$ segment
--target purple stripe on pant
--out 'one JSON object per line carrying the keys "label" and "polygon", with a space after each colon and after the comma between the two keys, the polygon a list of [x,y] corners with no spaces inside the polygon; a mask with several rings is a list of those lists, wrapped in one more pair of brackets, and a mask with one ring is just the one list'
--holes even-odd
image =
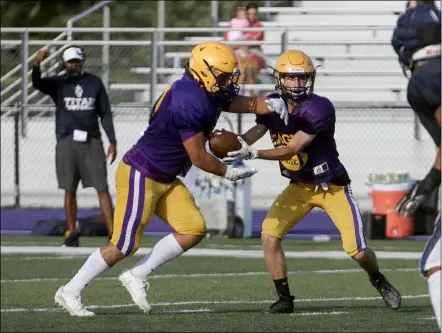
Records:
{"label": "purple stripe on pant", "polygon": [[359,232],[360,228],[360,223],[362,223],[362,218],[359,222],[358,216],[359,218],[360,214],[358,208],[354,203],[352,199],[352,194],[351,189],[349,185],[348,185],[344,187],[344,191],[349,205],[350,205],[352,211],[353,223],[358,251],[362,251],[364,248],[363,243],[365,243],[366,245],[365,239],[361,239],[361,236]]}
{"label": "purple stripe on pant", "polygon": [[134,190],[134,186],[135,170],[132,166],[130,170],[129,185],[129,189],[127,202],[125,212],[122,228],[121,232],[120,237],[117,244],[117,248],[121,251],[124,245],[125,238],[127,230],[128,222],[129,222],[132,211],[133,204]]}

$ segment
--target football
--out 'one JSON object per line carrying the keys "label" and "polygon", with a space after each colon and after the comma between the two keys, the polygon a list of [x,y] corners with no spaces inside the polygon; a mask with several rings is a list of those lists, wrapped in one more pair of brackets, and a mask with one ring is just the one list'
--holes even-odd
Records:
{"label": "football", "polygon": [[227,157],[227,152],[235,151],[241,149],[241,144],[238,139],[236,134],[229,131],[223,130],[219,131],[213,132],[209,139],[209,147],[212,152],[216,157],[221,158]]}

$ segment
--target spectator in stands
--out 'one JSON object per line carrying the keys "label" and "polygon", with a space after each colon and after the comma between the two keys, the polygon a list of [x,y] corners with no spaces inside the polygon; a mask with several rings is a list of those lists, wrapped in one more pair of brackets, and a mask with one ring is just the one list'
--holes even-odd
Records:
{"label": "spectator in stands", "polygon": [[[229,24],[229,28],[245,28],[249,27],[249,22],[246,16],[246,11],[244,7],[238,7],[235,12],[235,17],[230,20]],[[244,31],[235,30],[232,30],[227,32],[226,31],[226,35],[224,39],[230,41],[241,41],[246,39],[246,36]]]}
{"label": "spectator in stands", "polygon": [[[247,83],[257,83],[258,78],[257,77],[260,70],[266,67],[266,63],[265,58],[263,54],[261,43],[256,43],[258,44],[248,46],[249,55],[248,58],[249,60],[247,76]],[[251,28],[263,28],[262,24],[258,20],[258,5],[255,3],[250,3],[246,6],[247,16]],[[247,31],[246,34],[246,41],[264,41],[264,31]]]}
{"label": "spectator in stands", "polygon": [[[238,59],[239,66],[242,74],[238,80],[238,84],[242,84],[245,83],[246,68],[248,61],[248,45],[231,45]],[[246,16],[246,11],[244,7],[238,7],[235,12],[235,17],[229,21],[229,28],[245,28],[249,27],[249,22]],[[246,35],[244,31],[235,30],[231,30],[224,33],[224,40],[229,41],[242,41],[246,40]]]}
{"label": "spectator in stands", "polygon": [[[41,50],[37,53],[32,72],[32,81],[34,88],[51,97],[56,105],[55,128],[57,141],[56,148],[56,171],[59,188],[65,190],[64,205],[67,221],[67,228],[64,246],[79,247],[79,236],[76,229],[77,211],[76,191],[80,180],[82,180],[83,188],[94,187],[97,191],[100,205],[109,237],[112,233],[113,217],[113,210],[111,198],[108,191],[106,159],[112,164],[117,154],[114,128],[111,110],[107,92],[100,78],[92,74],[82,71],[85,58],[83,51],[80,47],[70,46],[64,50],[61,61],[65,70],[58,75],[44,78],[41,77],[40,64],[47,54],[48,50]],[[101,118],[101,123],[110,143],[107,154],[105,157],[99,126],[98,118]]]}

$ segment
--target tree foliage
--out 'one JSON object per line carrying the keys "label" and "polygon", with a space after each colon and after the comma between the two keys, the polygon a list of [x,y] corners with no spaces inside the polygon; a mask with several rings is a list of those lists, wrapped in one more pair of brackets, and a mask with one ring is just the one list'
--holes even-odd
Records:
{"label": "tree foliage", "polygon": [[[59,0],[55,1],[1,1],[1,27],[64,27],[69,18],[95,5],[98,1]],[[111,27],[155,27],[157,22],[157,1],[114,1],[110,4],[111,12]],[[190,0],[188,1],[166,1],[165,5],[166,13],[166,27],[211,27],[211,2],[207,0],[203,1]],[[236,7],[246,5],[249,1],[218,1],[220,21],[226,21],[231,18]],[[76,23],[76,26],[98,26],[102,25],[101,10],[87,16]],[[290,5],[290,1],[274,1],[279,5]],[[264,1],[253,1],[259,5],[264,5]]]}

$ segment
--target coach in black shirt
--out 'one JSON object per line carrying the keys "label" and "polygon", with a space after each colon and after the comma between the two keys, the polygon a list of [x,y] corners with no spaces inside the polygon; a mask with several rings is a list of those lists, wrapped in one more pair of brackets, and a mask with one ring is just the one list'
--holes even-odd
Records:
{"label": "coach in black shirt", "polygon": [[[40,64],[47,54],[47,50],[40,50],[37,54],[32,72],[32,82],[34,87],[52,98],[56,106],[56,170],[59,188],[65,190],[64,206],[67,218],[67,230],[64,245],[69,246],[79,246],[78,235],[75,228],[77,211],[76,193],[80,179],[82,180],[83,188],[94,187],[97,191],[101,209],[105,220],[106,227],[110,237],[112,232],[113,214],[112,202],[108,190],[106,160],[107,158],[112,165],[117,155],[115,134],[111,110],[108,95],[100,78],[82,70],[85,58],[81,47],[71,46],[64,50],[61,61],[64,68],[62,74],[45,78],[41,77]],[[102,126],[110,142],[107,155],[105,156],[99,128],[98,118],[100,118]]]}

